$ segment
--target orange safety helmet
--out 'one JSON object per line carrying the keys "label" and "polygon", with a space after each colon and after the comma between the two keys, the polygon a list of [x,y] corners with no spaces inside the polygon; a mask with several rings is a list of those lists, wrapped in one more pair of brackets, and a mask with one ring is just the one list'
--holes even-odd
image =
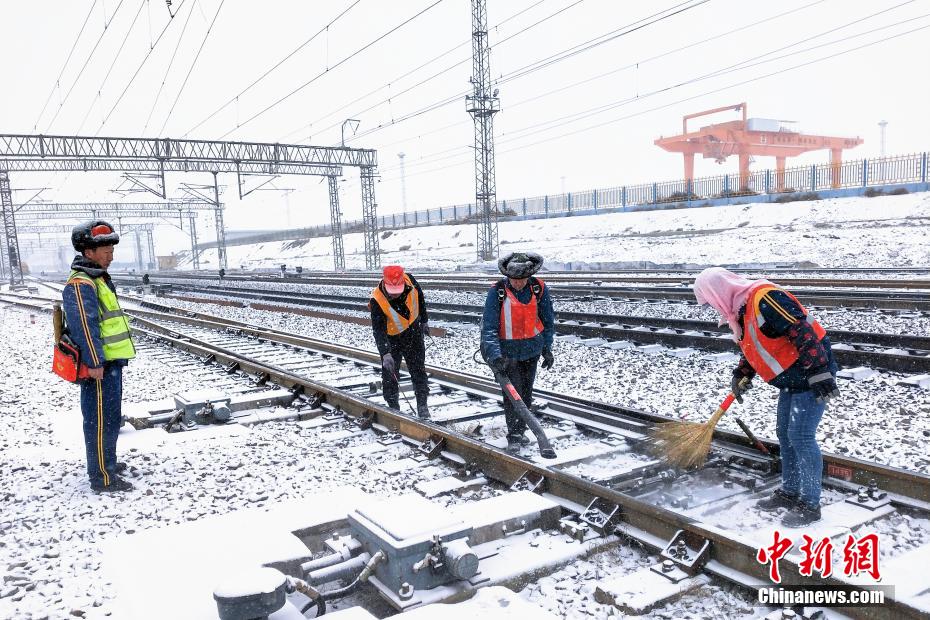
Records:
{"label": "orange safety helmet", "polygon": [[390,265],[383,268],[383,279],[384,287],[387,293],[393,295],[398,295],[403,292],[405,285],[405,273],[403,267],[398,265]]}

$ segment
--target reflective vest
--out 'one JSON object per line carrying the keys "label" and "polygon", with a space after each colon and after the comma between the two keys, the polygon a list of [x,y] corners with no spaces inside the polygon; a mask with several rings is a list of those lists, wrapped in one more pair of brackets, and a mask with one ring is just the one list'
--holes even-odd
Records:
{"label": "reflective vest", "polygon": [[504,283],[503,289],[504,295],[501,305],[499,336],[500,340],[521,340],[533,338],[544,331],[544,326],[539,316],[537,299],[542,297],[545,286],[543,281],[533,278],[526,286],[539,286],[539,293],[533,290],[528,303],[521,303],[509,286]]}
{"label": "reflective vest", "polygon": [[408,275],[404,274],[405,285],[409,287],[406,300],[409,318],[405,318],[392,307],[389,300],[382,290],[380,285],[373,290],[371,296],[378,304],[387,319],[387,332],[389,336],[395,336],[400,334],[410,327],[410,325],[419,317],[419,296]]}
{"label": "reflective vest", "polygon": [[[95,286],[98,302],[99,334],[103,344],[104,359],[108,361],[123,359],[131,359],[135,357],[135,350],[132,342],[128,320],[120,306],[116,295],[107,284],[104,278],[93,278],[81,271],[72,271],[69,277],[69,284],[78,280],[88,282]],[[92,347],[92,342],[87,344]]]}
{"label": "reflective vest", "polygon": [[798,350],[792,341],[786,336],[771,338],[762,333],[761,328],[765,320],[760,309],[760,303],[764,295],[772,290],[781,290],[794,300],[804,310],[806,319],[811,325],[819,341],[825,337],[826,332],[816,319],[810,316],[794,295],[776,286],[766,283],[762,283],[751,289],[747,301],[743,322],[744,333],[739,345],[746,359],[764,381],[769,382],[793,365],[799,358]]}

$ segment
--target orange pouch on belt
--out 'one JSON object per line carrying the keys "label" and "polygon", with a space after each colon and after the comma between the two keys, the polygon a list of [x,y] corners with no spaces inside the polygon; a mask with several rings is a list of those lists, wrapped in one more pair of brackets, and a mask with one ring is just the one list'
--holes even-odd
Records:
{"label": "orange pouch on belt", "polygon": [[78,349],[64,339],[63,339],[53,346],[53,373],[67,381],[72,382],[77,382],[79,373],[80,363],[80,354]]}

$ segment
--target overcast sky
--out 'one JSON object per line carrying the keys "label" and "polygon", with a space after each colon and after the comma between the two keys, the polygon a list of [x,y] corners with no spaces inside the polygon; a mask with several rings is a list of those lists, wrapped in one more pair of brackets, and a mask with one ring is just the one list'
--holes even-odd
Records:
{"label": "overcast sky", "polygon": [[[378,150],[381,181],[375,186],[379,214],[402,211],[398,153],[405,153],[408,210],[473,202],[473,123],[463,104],[471,73],[471,17],[469,0],[344,0],[325,2],[298,0],[173,0],[170,11],[163,0],[2,0],[0,57],[6,58],[0,102],[0,132],[215,139],[337,145],[345,118],[361,120],[356,137],[347,136],[348,145]],[[930,1],[799,0],[756,2],[729,0],[678,0],[634,3],[611,0],[488,0],[492,67],[503,110],[495,117],[498,197],[508,199],[682,177],[681,157],[657,148],[654,139],[679,132],[683,114],[746,101],[750,116],[793,120],[807,133],[861,137],[866,141],[846,157],[870,157],[879,154],[879,120],[887,120],[887,153],[924,152],[930,145],[928,61],[930,57]],[[281,177],[268,186],[293,192],[258,191],[239,202],[233,175],[222,175],[227,227],[265,229],[327,222],[327,185],[314,177]],[[51,187],[41,198],[60,201],[106,201],[119,199],[120,174],[17,174],[11,175],[13,188]],[[345,218],[360,216],[357,175],[349,169],[342,187]],[[709,160],[696,163],[699,177],[737,169],[733,157],[721,166]],[[178,232],[159,235],[158,253],[184,246]],[[173,174],[167,180],[172,194],[180,182],[205,183],[211,176]],[[795,160],[800,163],[827,161],[826,151]],[[769,168],[774,162],[761,157],[752,167]],[[271,72],[262,76],[308,40],[307,44]],[[130,195],[127,200],[152,200],[154,196]],[[13,197],[19,202],[32,194],[23,190]],[[205,219],[201,235],[213,234]],[[723,114],[708,120],[736,118]]]}

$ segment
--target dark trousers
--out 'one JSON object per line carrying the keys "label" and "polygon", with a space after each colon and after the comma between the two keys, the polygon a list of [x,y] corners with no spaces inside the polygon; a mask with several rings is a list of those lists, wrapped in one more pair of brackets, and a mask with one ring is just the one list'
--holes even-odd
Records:
{"label": "dark trousers", "polygon": [[[527,407],[531,408],[533,396],[533,390],[539,355],[526,360],[510,360],[505,372]],[[506,422],[508,429],[508,435],[523,435],[527,428],[526,423],[517,415],[511,402],[505,393],[503,402]]]}
{"label": "dark trousers", "polygon": [[[397,336],[389,337],[392,356],[397,366],[398,375],[400,371],[401,359],[405,360],[414,388],[415,396],[418,409],[426,407],[429,388],[425,365],[425,345],[422,333],[418,323]],[[382,381],[384,398],[389,407],[399,410],[399,390],[397,377],[391,375],[382,368]]]}
{"label": "dark trousers", "polygon": [[81,382],[81,404],[88,473],[91,483],[97,485],[107,486],[115,480],[117,438],[122,419],[121,408],[122,386],[122,366],[115,364],[106,364],[102,380],[87,379]]}

